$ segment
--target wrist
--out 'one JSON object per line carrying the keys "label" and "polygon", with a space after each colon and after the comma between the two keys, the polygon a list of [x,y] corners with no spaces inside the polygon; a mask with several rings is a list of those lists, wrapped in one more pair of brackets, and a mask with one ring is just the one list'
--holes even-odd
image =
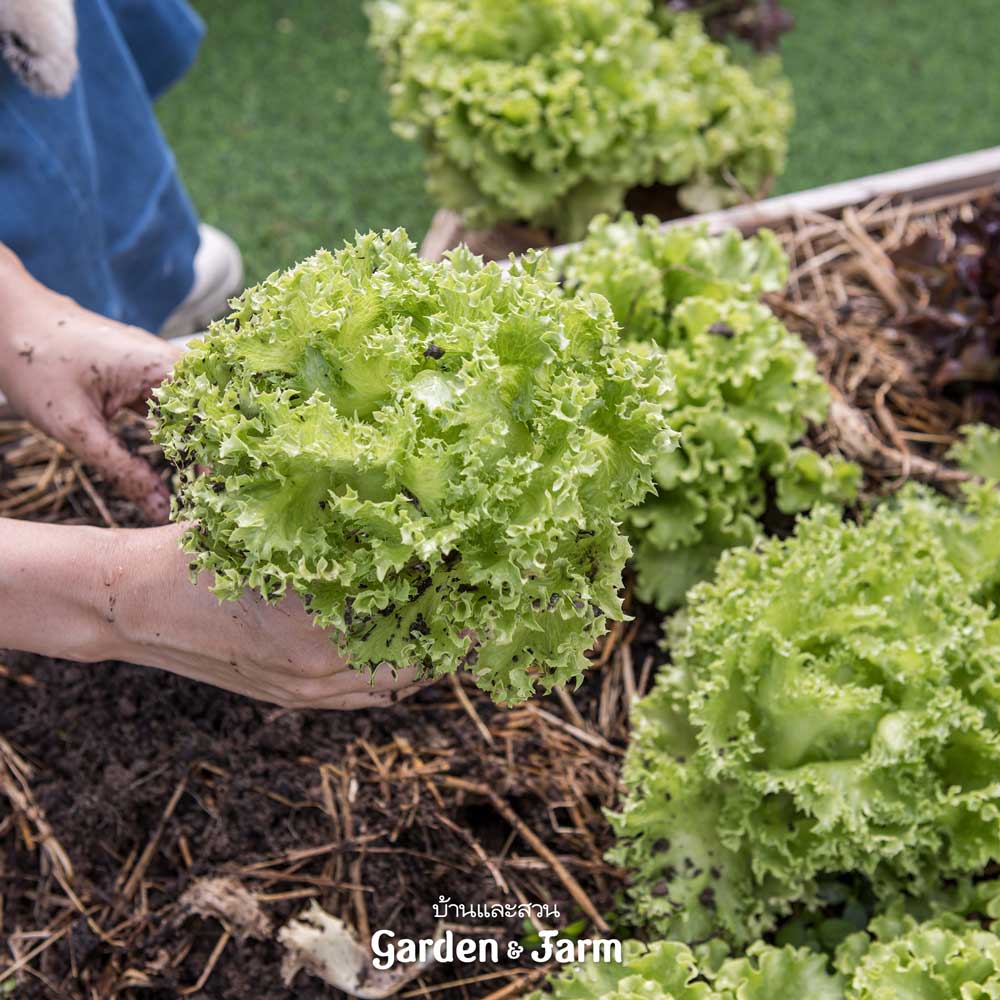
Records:
{"label": "wrist", "polygon": [[0,242],[0,343],[12,335],[14,324],[12,319],[26,300],[37,296],[44,289],[30,275],[13,252]]}
{"label": "wrist", "polygon": [[33,339],[39,336],[45,329],[73,316],[80,309],[71,298],[51,290],[35,279],[10,250],[0,243],[0,375],[9,364],[12,355],[30,349]]}
{"label": "wrist", "polygon": [[175,591],[178,586],[190,587],[187,569],[188,559],[179,546],[184,527],[170,524],[163,527],[108,532],[113,538],[106,555],[103,577],[107,582],[107,600],[114,605],[103,615],[106,625],[101,642],[106,658],[148,664],[150,651],[164,645],[164,638],[171,628],[170,609],[175,605]]}

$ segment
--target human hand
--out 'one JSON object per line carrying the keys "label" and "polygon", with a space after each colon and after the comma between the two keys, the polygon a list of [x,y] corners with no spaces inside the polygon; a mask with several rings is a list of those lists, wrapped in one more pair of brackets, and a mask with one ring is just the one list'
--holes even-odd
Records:
{"label": "human hand", "polygon": [[144,331],[101,317],[44,288],[24,274],[13,292],[0,297],[0,388],[18,413],[100,472],[114,490],[137,504],[151,523],[162,524],[169,515],[169,493],[164,483],[145,460],[129,453],[110,426],[111,419],[126,406],[144,414],[149,393],[168,373],[180,350]]}
{"label": "human hand", "polygon": [[338,653],[329,633],[316,626],[297,598],[291,596],[274,607],[250,592],[241,601],[220,603],[208,590],[211,578],[205,573],[195,587],[190,580],[187,556],[178,548],[183,526],[127,530],[43,524],[0,518],[0,648],[16,649],[56,658],[92,663],[115,660],[156,667],[256,699],[292,708],[354,709],[389,704],[417,690],[413,670],[394,672],[382,665],[371,684],[368,674],[353,670]]}
{"label": "human hand", "polygon": [[209,590],[210,576],[203,573],[196,586],[191,583],[187,557],[178,547],[184,526],[173,525],[164,528],[111,532],[116,538],[106,564],[103,597],[107,605],[107,629],[97,651],[98,659],[117,659],[156,667],[253,698],[292,708],[355,709],[389,704],[416,691],[415,672],[408,668],[395,673],[386,665],[379,667],[372,682],[367,674],[351,668],[337,652],[329,632],[317,627],[295,594],[273,606],[256,594],[248,591],[240,601],[220,603]]}

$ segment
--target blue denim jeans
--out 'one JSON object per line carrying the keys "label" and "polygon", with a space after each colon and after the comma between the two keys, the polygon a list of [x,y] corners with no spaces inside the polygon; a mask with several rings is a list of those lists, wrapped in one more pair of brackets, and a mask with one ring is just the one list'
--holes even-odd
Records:
{"label": "blue denim jeans", "polygon": [[38,97],[27,90],[0,60],[0,241],[14,250],[37,280],[101,314],[155,331],[189,292],[193,282],[193,259],[199,243],[196,214],[177,175],[175,162],[154,116],[153,101],[190,66],[203,34],[203,24],[184,0],[77,0],[79,75],[65,99]]}

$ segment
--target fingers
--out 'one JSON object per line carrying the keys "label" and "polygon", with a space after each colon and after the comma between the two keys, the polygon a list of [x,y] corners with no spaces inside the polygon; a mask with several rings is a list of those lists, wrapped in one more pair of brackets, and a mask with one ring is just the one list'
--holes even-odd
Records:
{"label": "fingers", "polygon": [[150,524],[165,524],[169,517],[170,505],[169,490],[149,464],[141,458],[130,453],[112,431],[99,419],[94,416],[69,429],[69,440],[65,441],[83,461],[99,470],[113,490],[137,504]]}
{"label": "fingers", "polygon": [[432,682],[428,681],[384,691],[379,691],[368,688],[362,691],[357,691],[347,694],[340,694],[304,705],[299,705],[295,707],[322,710],[355,710],[377,708],[388,708],[410,697],[418,691]]}
{"label": "fingers", "polygon": [[411,668],[395,671],[387,664],[382,664],[375,672],[374,677],[370,677],[367,671],[358,671],[348,668],[329,678],[307,681],[285,700],[286,707],[301,709],[347,710],[382,707],[389,707],[409,697],[433,681],[428,680],[418,681],[416,669]]}
{"label": "fingers", "polygon": [[389,694],[375,694],[370,692],[339,696],[322,703],[306,706],[311,709],[333,711],[353,711],[380,708],[390,708],[398,699]]}
{"label": "fingers", "polygon": [[412,687],[418,683],[418,672],[416,668],[410,667],[396,670],[388,664],[382,664],[376,669],[370,685],[372,691],[380,693],[403,690]]}

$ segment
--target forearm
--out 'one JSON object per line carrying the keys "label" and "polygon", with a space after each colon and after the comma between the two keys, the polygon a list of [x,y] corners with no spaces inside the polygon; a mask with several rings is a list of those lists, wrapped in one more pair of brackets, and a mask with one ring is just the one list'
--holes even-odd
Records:
{"label": "forearm", "polygon": [[118,546],[115,532],[89,527],[46,525],[0,518],[0,647],[83,661],[103,660],[113,649],[115,608],[112,596],[117,590],[115,576],[120,573],[115,556]]}
{"label": "forearm", "polygon": [[388,705],[414,690],[415,671],[380,667],[373,676],[349,668],[326,631],[317,627],[294,595],[273,606],[252,592],[222,607],[210,591],[207,575],[192,585],[187,558],[178,545],[184,527],[177,525],[143,530],[116,530],[34,524],[0,518],[0,648],[16,649],[56,658],[88,662],[115,660],[156,667],[201,682],[288,707],[346,709]]}
{"label": "forearm", "polygon": [[26,298],[35,298],[51,293],[30,275],[17,256],[6,246],[0,242],[0,337],[13,326],[8,320],[19,310]]}

